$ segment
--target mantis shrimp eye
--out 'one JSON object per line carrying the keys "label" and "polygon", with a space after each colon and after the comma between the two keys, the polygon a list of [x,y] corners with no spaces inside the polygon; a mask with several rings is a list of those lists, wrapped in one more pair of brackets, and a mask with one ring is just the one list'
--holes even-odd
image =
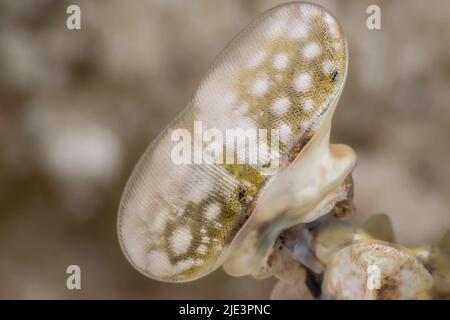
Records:
{"label": "mantis shrimp eye", "polygon": [[[347,47],[343,33],[335,18],[322,7],[308,3],[294,2],[275,7],[262,15],[244,29],[221,54],[204,77],[186,108],[150,145],[135,168],[123,193],[118,219],[118,234],[123,251],[133,266],[145,275],[158,280],[172,282],[190,281],[203,276],[223,265],[230,275],[252,274],[270,250],[281,231],[295,224],[313,220],[326,213],[335,202],[345,198],[345,193],[336,191],[350,174],[355,163],[355,156],[351,148],[341,145],[328,145],[332,117],[344,85],[347,67]],[[229,129],[242,133],[248,150],[233,152],[228,147]],[[174,141],[183,132],[189,150],[182,153]],[[187,155],[187,159],[174,161],[180,154]],[[194,162],[188,160],[194,149]],[[195,153],[195,147],[200,147],[200,153]]]}

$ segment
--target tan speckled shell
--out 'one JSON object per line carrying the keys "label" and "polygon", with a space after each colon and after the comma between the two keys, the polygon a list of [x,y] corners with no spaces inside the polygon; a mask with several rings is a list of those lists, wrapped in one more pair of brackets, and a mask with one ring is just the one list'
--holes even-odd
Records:
{"label": "tan speckled shell", "polygon": [[[427,270],[420,262],[401,247],[390,245],[384,242],[370,241],[362,241],[345,247],[338,252],[327,267],[322,284],[322,298],[327,299],[430,299],[432,295],[433,278]],[[372,272],[368,270],[369,266],[378,266],[380,273],[379,288],[369,288],[368,284]]]}

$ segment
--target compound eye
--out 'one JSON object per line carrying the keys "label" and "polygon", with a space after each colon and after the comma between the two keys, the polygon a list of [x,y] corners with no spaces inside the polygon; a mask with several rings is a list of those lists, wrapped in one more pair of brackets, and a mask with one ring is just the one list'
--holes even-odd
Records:
{"label": "compound eye", "polygon": [[333,70],[333,73],[332,71],[330,78],[331,76],[331,83],[334,84],[337,80],[339,76],[339,72],[337,68]]}
{"label": "compound eye", "polygon": [[247,197],[248,191],[245,187],[240,187],[238,193],[238,201],[242,204],[246,204],[248,201]]}

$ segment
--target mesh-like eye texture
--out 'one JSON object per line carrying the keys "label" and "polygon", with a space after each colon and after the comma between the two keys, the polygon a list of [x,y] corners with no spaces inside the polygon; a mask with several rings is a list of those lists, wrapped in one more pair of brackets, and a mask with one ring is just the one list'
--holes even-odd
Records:
{"label": "mesh-like eye texture", "polygon": [[[219,266],[225,257],[230,243],[251,214],[261,189],[293,160],[314,133],[319,120],[336,100],[344,84],[347,67],[346,43],[341,29],[334,17],[320,6],[303,3],[290,3],[272,9],[258,18],[243,30],[229,45],[210,68],[185,109],[150,145],[135,168],[124,191],[119,211],[118,224],[119,238],[124,252],[134,267],[151,278],[172,282],[193,280],[210,272]],[[267,129],[267,141],[248,135],[248,152],[237,150],[235,163],[226,162],[229,149],[220,147],[221,152],[214,153],[214,163],[196,163],[193,155],[191,164],[175,164],[171,156],[176,143],[171,139],[175,129],[184,129],[191,137],[192,153],[196,142],[203,148],[221,141],[213,140],[206,142],[194,129],[196,121],[201,124],[203,134],[209,129],[217,129],[225,138],[227,129]],[[279,130],[279,151],[273,151],[270,135],[271,129]],[[250,162],[251,146],[258,146],[258,163]],[[277,159],[279,164],[272,175],[264,175],[263,170],[271,166]]]}

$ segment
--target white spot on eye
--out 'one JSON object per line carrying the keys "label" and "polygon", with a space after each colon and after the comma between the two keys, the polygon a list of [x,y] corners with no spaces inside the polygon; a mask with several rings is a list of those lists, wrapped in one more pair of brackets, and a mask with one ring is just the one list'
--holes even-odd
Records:
{"label": "white spot on eye", "polygon": [[273,63],[274,67],[279,70],[285,69],[288,65],[288,55],[284,53],[279,53],[274,56]]}
{"label": "white spot on eye", "polygon": [[323,72],[326,74],[330,74],[332,71],[334,67],[334,65],[331,61],[327,61],[323,63],[322,68]]}
{"label": "white spot on eye", "polygon": [[306,92],[310,90],[312,85],[312,80],[311,76],[307,73],[301,73],[294,81],[294,88],[295,88],[297,92]]}
{"label": "white spot on eye", "polygon": [[248,103],[244,103],[246,102],[243,103],[239,105],[235,108],[234,113],[237,116],[244,116],[248,113],[249,109],[249,107]]}
{"label": "white spot on eye", "polygon": [[260,97],[264,95],[267,91],[269,88],[269,82],[267,78],[265,77],[257,79],[253,82],[253,83],[250,88],[250,94],[251,94],[256,97]]}
{"label": "white spot on eye", "polygon": [[221,94],[221,98],[224,104],[229,105],[235,104],[237,101],[239,96],[237,92],[233,90],[228,90],[223,94]]}
{"label": "white spot on eye", "polygon": [[305,46],[303,50],[303,54],[306,59],[312,59],[320,55],[321,49],[319,45],[315,42],[311,42]]}
{"label": "white spot on eye", "polygon": [[263,51],[261,51],[259,52],[253,56],[251,58],[248,64],[248,67],[253,69],[254,68],[255,68],[262,64],[266,56],[266,53]]}
{"label": "white spot on eye", "polygon": [[275,100],[272,107],[273,110],[276,114],[281,115],[286,112],[290,108],[291,104],[290,100],[286,97],[282,97]]}
{"label": "white spot on eye", "polygon": [[[185,195],[184,193],[184,198],[189,199],[189,201],[191,201],[195,203],[199,203],[205,198],[205,194],[206,194],[212,189],[213,185],[212,186],[212,181],[205,181],[200,187],[196,188],[192,188],[188,190],[187,189]],[[179,210],[179,214],[181,217],[184,213],[184,210]],[[202,140],[202,137],[197,138]]]}
{"label": "white spot on eye", "polygon": [[198,254],[203,255],[207,253],[207,246],[203,244],[202,244],[198,246],[196,250]]}
{"label": "white spot on eye", "polygon": [[191,244],[193,237],[191,232],[188,227],[183,226],[178,228],[174,230],[171,236],[170,241],[171,248],[175,254],[179,255],[185,253],[188,249]]}
{"label": "white spot on eye", "polygon": [[188,258],[188,259],[177,262],[173,267],[174,272],[175,274],[179,274],[189,269],[195,265],[195,261],[191,258]]}
{"label": "white spot on eye", "polygon": [[205,235],[205,236],[202,237],[202,242],[205,243],[209,243],[210,239],[209,237]]}
{"label": "white spot on eye", "polygon": [[332,35],[336,35],[338,34],[337,30],[338,30],[336,21],[335,20],[330,14],[326,13],[324,19],[328,26],[330,33],[334,34]]}
{"label": "white spot on eye", "polygon": [[292,28],[289,28],[288,35],[290,38],[299,39],[305,39],[309,32],[309,28],[307,24],[303,22],[297,21],[296,20],[294,24],[290,26]]}
{"label": "white spot on eye", "polygon": [[203,264],[204,262],[204,260],[202,259],[196,259],[194,263],[196,266],[199,266]]}
{"label": "white spot on eye", "polygon": [[342,46],[340,42],[335,42],[334,47],[334,48],[336,51],[340,51],[342,48]]}
{"label": "white spot on eye", "polygon": [[309,121],[307,121],[303,122],[300,126],[300,129],[304,132],[310,129],[310,125],[311,126]]}
{"label": "white spot on eye", "polygon": [[310,99],[307,99],[309,100],[306,100],[303,107],[304,111],[309,112],[313,110],[314,106],[314,102]]}
{"label": "white spot on eye", "polygon": [[171,275],[173,272],[171,264],[167,256],[167,255],[162,252],[156,251],[152,250],[154,251],[150,251],[147,255],[147,270],[153,275],[157,277],[163,277]]}
{"label": "white spot on eye", "polygon": [[216,219],[220,213],[221,209],[221,206],[216,203],[211,203],[206,209],[205,213],[205,217],[209,220],[212,221]]}
{"label": "white spot on eye", "polygon": [[161,211],[155,214],[153,221],[149,225],[149,231],[153,232],[155,233],[165,229],[165,226],[169,216],[168,210],[166,209],[161,209]]}
{"label": "white spot on eye", "polygon": [[290,138],[292,134],[292,131],[289,125],[288,124],[284,124],[279,128],[280,132],[280,139],[283,144],[287,144],[288,143]]}
{"label": "white spot on eye", "polygon": [[185,212],[180,208],[173,208],[175,209],[171,212],[174,217],[175,215],[175,219],[179,218],[183,216]]}

